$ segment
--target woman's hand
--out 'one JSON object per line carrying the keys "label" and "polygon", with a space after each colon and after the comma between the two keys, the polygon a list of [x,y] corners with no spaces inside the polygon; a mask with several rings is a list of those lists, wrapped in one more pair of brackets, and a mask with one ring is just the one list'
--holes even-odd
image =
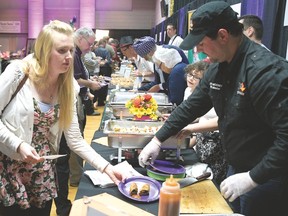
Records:
{"label": "woman's hand", "polygon": [[176,136],[177,139],[182,139],[192,134],[193,132],[193,124],[190,124],[185,127],[179,132],[178,133]]}
{"label": "woman's hand", "polygon": [[166,121],[169,117],[171,114],[169,113],[165,114],[161,114],[161,119],[162,121]]}
{"label": "woman's hand", "polygon": [[124,181],[127,177],[127,175],[126,177],[123,171],[122,174],[119,170],[115,169],[115,167],[110,164],[104,169],[104,171],[111,179],[117,186],[121,181],[124,182]]}
{"label": "woman's hand", "polygon": [[44,160],[44,159],[40,157],[34,148],[30,145],[24,142],[22,142],[19,146],[17,150],[17,151],[21,156],[22,161],[26,162],[27,163],[33,164],[41,162],[45,161]]}
{"label": "woman's hand", "polygon": [[153,86],[147,91],[151,93],[152,92],[159,92],[161,90],[159,85],[155,85]]}

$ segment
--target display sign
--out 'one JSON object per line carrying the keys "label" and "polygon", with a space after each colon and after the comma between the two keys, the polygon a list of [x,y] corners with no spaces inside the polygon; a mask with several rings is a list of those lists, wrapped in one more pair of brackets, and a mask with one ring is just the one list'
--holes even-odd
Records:
{"label": "display sign", "polygon": [[132,71],[131,68],[127,67],[126,68],[124,74],[125,79],[126,78],[129,78]]}
{"label": "display sign", "polygon": [[124,76],[126,68],[126,65],[121,65],[120,68],[119,74]]}
{"label": "display sign", "polygon": [[0,21],[0,33],[21,33],[21,22],[19,21]]}

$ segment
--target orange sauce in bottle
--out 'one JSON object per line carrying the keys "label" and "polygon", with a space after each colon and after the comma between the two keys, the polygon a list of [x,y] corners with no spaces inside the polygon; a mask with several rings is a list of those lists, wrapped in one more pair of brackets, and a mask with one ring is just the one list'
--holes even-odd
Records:
{"label": "orange sauce in bottle", "polygon": [[162,187],[160,190],[159,207],[158,212],[158,216],[179,216],[180,210],[180,206],[181,192],[179,183],[173,178],[173,175],[170,175],[170,178],[167,178],[165,182],[163,182]]}

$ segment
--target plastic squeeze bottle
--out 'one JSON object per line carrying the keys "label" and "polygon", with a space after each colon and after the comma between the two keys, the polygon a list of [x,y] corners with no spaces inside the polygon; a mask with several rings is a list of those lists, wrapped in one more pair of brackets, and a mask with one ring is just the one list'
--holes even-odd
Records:
{"label": "plastic squeeze bottle", "polygon": [[165,182],[164,181],[160,190],[159,207],[158,212],[158,216],[179,216],[180,210],[180,206],[181,192],[179,183],[173,178],[173,175],[170,175],[170,178],[167,178]]}

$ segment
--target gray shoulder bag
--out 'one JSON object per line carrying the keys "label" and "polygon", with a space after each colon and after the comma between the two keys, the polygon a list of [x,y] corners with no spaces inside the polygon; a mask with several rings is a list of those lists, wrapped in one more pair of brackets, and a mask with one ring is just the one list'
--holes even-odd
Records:
{"label": "gray shoulder bag", "polygon": [[27,75],[26,72],[24,77],[19,84],[16,90],[13,94],[9,102],[9,103],[8,102],[4,108],[3,107],[2,114],[8,105],[12,100],[17,94],[21,88],[22,88],[26,81],[28,77],[28,73]]}

